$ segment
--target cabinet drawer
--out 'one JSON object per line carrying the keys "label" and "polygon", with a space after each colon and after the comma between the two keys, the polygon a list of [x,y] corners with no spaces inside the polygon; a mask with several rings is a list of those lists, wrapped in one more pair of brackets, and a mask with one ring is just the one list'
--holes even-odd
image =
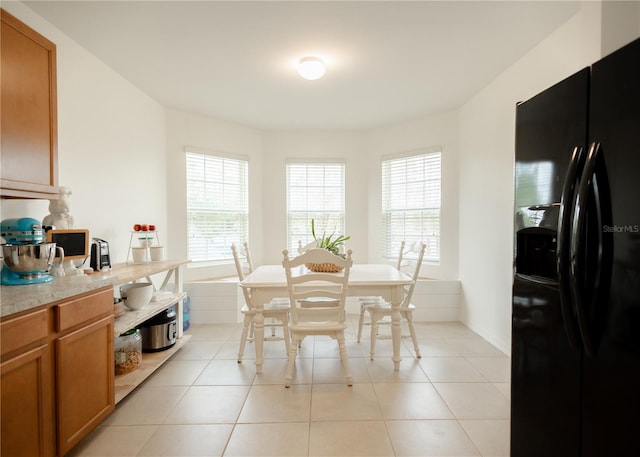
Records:
{"label": "cabinet drawer", "polygon": [[1,354],[3,355],[37,341],[46,338],[48,334],[48,309],[44,309],[22,316],[0,323],[0,330]]}
{"label": "cabinet drawer", "polygon": [[57,332],[61,332],[74,327],[80,324],[87,323],[97,318],[113,312],[113,298],[112,287],[98,291],[55,306],[55,327]]}

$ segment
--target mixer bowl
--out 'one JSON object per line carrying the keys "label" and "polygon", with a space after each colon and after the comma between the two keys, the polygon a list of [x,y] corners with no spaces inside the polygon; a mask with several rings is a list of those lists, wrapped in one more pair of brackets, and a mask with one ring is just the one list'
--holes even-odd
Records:
{"label": "mixer bowl", "polygon": [[43,273],[49,269],[54,260],[56,251],[56,243],[41,243],[37,244],[26,245],[8,244],[2,244],[2,250],[4,265],[10,270],[21,276],[36,275]]}

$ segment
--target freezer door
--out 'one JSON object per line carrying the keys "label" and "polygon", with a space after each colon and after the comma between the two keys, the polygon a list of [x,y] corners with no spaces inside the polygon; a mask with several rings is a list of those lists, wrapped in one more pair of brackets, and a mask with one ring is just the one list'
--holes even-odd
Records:
{"label": "freezer door", "polygon": [[558,224],[561,213],[563,200],[568,204],[570,213],[574,195],[563,196],[565,178],[570,170],[575,151],[585,149],[587,138],[589,69],[586,68],[516,107],[516,126],[514,276],[512,304],[511,457],[556,455],[570,457],[580,455],[581,350],[575,343],[575,334],[570,339],[566,329],[574,329],[571,303],[561,299],[557,262]]}
{"label": "freezer door", "polygon": [[[610,212],[610,219],[600,227],[603,247],[597,245],[598,236],[585,243],[585,250],[603,250],[603,261],[610,264],[588,269],[601,269],[609,275],[602,283],[609,290],[591,291],[591,295],[598,294],[604,296],[598,302],[587,304],[588,332],[597,343],[592,356],[585,357],[583,388],[583,418],[582,447],[584,456],[623,455],[640,455],[640,440],[636,434],[640,407],[640,135],[640,38],[595,64],[592,68],[590,100],[590,122],[589,127],[591,148],[599,147],[600,174],[604,168],[608,176],[609,196],[602,196],[600,203],[602,209]],[[595,212],[594,206],[590,205],[588,211]]]}

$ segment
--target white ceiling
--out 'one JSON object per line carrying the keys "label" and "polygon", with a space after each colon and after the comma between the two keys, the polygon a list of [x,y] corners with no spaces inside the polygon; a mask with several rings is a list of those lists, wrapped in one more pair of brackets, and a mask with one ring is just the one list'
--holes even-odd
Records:
{"label": "white ceiling", "polygon": [[[579,10],[578,2],[538,1],[372,1],[289,1],[226,1],[29,1],[25,3],[136,86],[165,106],[261,129],[366,129],[387,125],[457,108],[535,45]],[[302,80],[296,73],[295,62],[308,54],[324,58],[328,65],[326,77],[315,81]]]}

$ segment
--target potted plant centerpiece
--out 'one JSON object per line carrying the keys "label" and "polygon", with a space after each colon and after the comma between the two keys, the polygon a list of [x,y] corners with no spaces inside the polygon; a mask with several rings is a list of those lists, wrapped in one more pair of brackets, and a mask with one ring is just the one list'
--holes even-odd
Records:
{"label": "potted plant centerpiece", "polygon": [[[315,247],[325,249],[344,258],[346,256],[339,251],[346,241],[350,239],[350,236],[339,235],[335,235],[335,231],[327,236],[323,230],[322,236],[318,237],[315,232],[315,222],[313,218],[311,221],[311,230],[315,243]],[[320,264],[310,263],[305,265],[309,270],[319,272],[338,272],[342,270],[342,268],[334,264],[324,263],[326,264]]]}

